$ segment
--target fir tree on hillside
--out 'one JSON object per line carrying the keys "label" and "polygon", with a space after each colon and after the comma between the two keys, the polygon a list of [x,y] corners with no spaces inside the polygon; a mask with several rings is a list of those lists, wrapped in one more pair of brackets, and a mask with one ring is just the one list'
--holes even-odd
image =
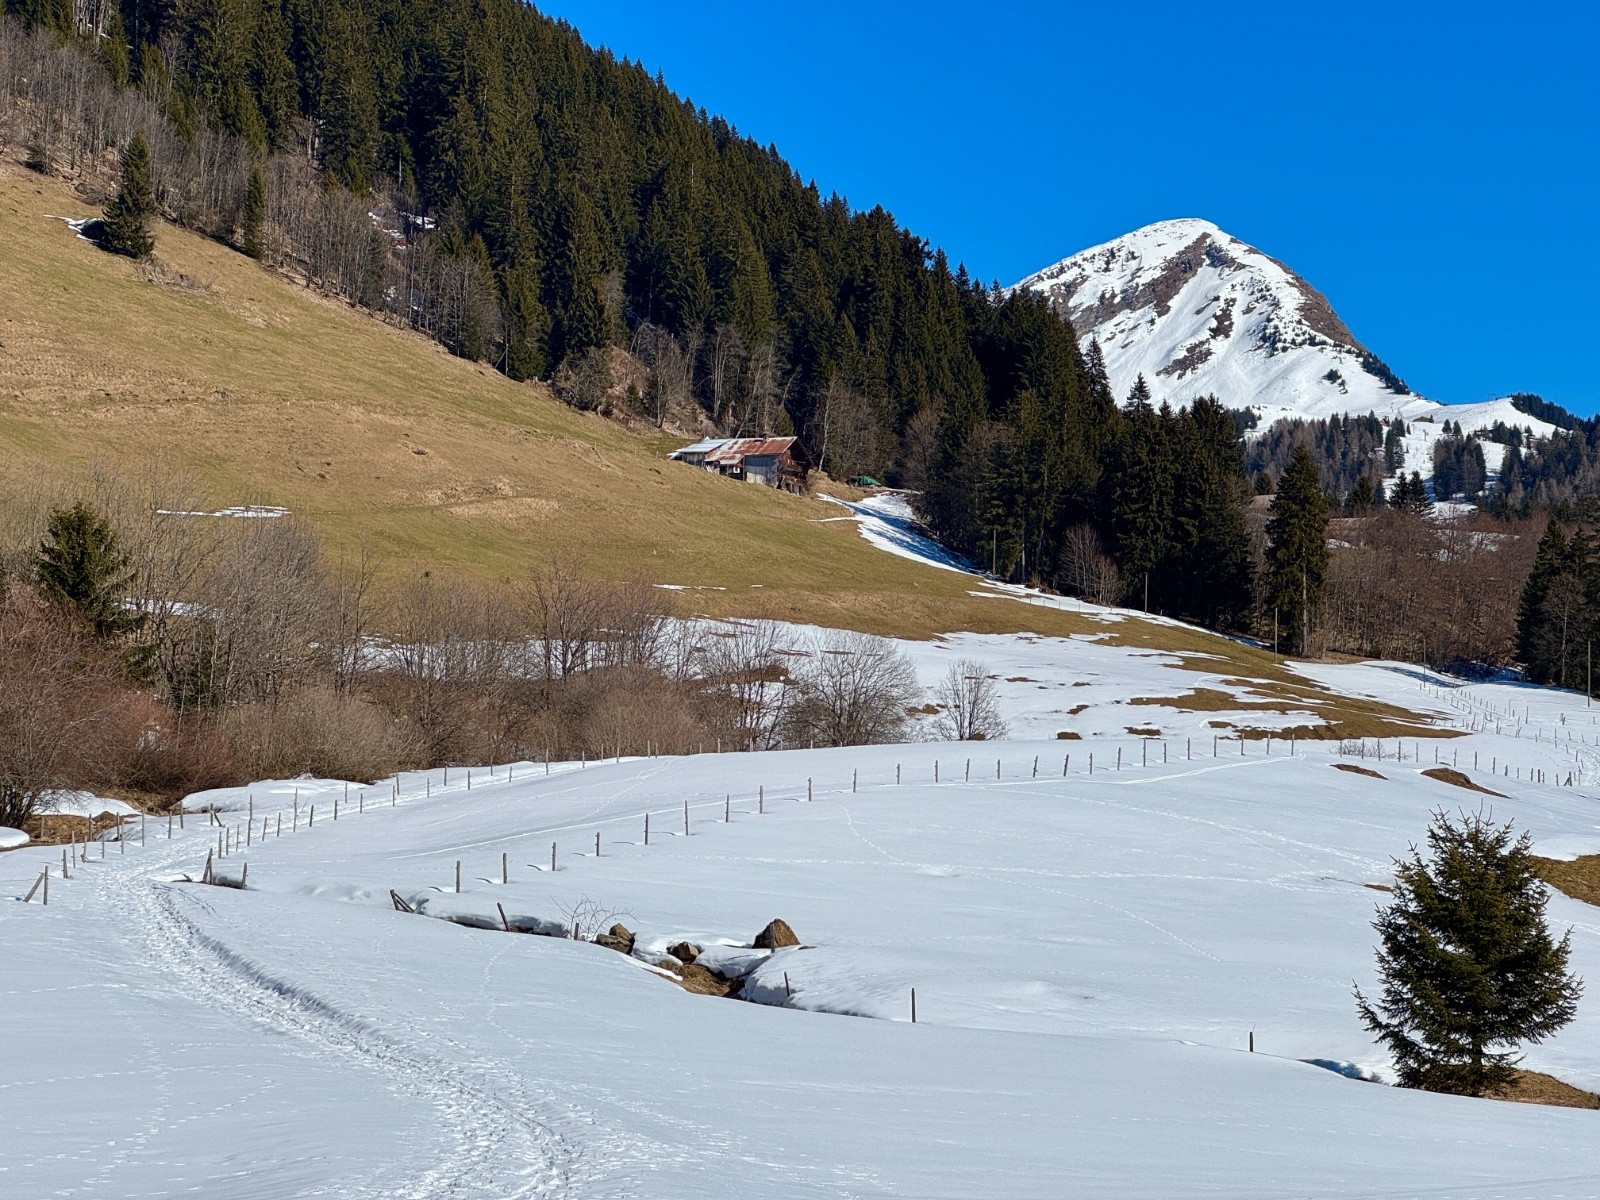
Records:
{"label": "fir tree on hillside", "polygon": [[1500,1092],[1512,1078],[1519,1045],[1543,1041],[1574,1019],[1583,984],[1568,971],[1571,932],[1554,941],[1544,920],[1548,893],[1533,869],[1530,834],[1513,838],[1512,827],[1479,813],[1453,820],[1443,811],[1435,813],[1427,833],[1428,857],[1413,846],[1409,858],[1396,861],[1394,899],[1373,922],[1380,939],[1377,954],[1381,993],[1372,1001],[1356,988],[1357,1007],[1365,1025],[1393,1055],[1401,1086],[1478,1096]]}
{"label": "fir tree on hillside", "polygon": [[40,543],[35,560],[35,571],[41,595],[82,621],[97,640],[112,640],[134,633],[144,625],[145,615],[126,606],[126,595],[134,574],[129,559],[110,521],[84,500],[80,500],[68,508],[52,508],[48,521],[46,538]]}
{"label": "fir tree on hillside", "polygon": [[252,166],[241,213],[242,228],[240,248],[247,256],[258,260],[263,258],[265,251],[263,235],[266,212],[265,189],[259,169]]}
{"label": "fir tree on hillside", "polygon": [[1310,451],[1303,445],[1296,448],[1288,467],[1279,480],[1266,529],[1269,544],[1267,552],[1267,600],[1287,636],[1282,640],[1287,653],[1307,653],[1311,620],[1321,601],[1327,566],[1326,530],[1328,507]]}
{"label": "fir tree on hillside", "polygon": [[1532,568],[1524,584],[1519,603],[1516,632],[1517,652],[1530,681],[1570,687],[1587,687],[1592,643],[1600,624],[1600,562],[1593,539],[1580,529],[1568,537],[1558,523],[1551,522],[1538,546]]}
{"label": "fir tree on hillside", "polygon": [[121,160],[121,181],[117,192],[104,210],[101,243],[106,249],[135,258],[147,258],[155,246],[149,223],[156,212],[149,148],[142,133],[135,133],[123,153]]}

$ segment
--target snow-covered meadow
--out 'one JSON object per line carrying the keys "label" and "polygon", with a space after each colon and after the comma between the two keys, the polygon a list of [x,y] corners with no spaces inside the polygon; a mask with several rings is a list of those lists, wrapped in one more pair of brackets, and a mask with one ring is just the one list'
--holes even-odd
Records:
{"label": "snow-covered meadow", "polygon": [[[1536,784],[1487,769],[1595,776],[1600,728],[1580,697],[1503,685],[1452,686],[1396,664],[1306,668],[1331,687],[1411,706],[1470,734],[1365,751],[1380,780],[1336,770],[1336,745],[1209,742],[1199,714],[1166,713],[1161,740],[1127,735],[1128,696],[1179,692],[1197,676],[1127,648],[1015,636],[928,644],[918,660],[926,679],[954,652],[995,665],[1011,740],[493,767],[378,782],[284,781],[193,798],[250,842],[214,865],[247,890],[194,885],[220,828],[193,810],[170,841],[158,820],[59,879],[59,849],[32,846],[0,856],[0,890],[17,897],[53,861],[51,904],[0,904],[8,1026],[0,1196],[627,1196],[1586,1196],[1600,1194],[1587,1136],[1595,1114],[1407,1093],[1306,1064],[1316,1058],[1381,1075],[1387,1065],[1356,1020],[1349,989],[1372,978],[1370,919],[1393,856],[1421,833],[1431,808],[1489,801],[1559,855],[1600,850],[1600,805],[1589,787]],[[643,961],[676,941],[741,946],[774,916],[791,922],[805,945],[759,956],[742,1002],[685,994]],[[1600,1089],[1600,1021],[1585,1004],[1574,1027],[1530,1054],[1528,1065]],[[563,925],[586,902],[639,933],[639,958],[560,938],[506,934],[494,926]],[[1551,915],[1572,928],[1579,972],[1600,978],[1600,925],[1584,905],[1556,896]],[[1508,798],[1492,801],[1419,775],[1435,750]],[[1083,741],[1056,740],[1059,705],[1071,699]],[[390,889],[420,910],[485,927],[397,912]]]}

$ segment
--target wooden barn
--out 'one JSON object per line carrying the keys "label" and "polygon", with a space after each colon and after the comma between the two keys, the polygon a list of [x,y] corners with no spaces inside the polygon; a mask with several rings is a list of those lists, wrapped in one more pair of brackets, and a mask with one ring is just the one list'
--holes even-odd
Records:
{"label": "wooden barn", "polygon": [[729,477],[797,493],[806,492],[808,475],[813,465],[803,444],[796,437],[765,437],[759,438],[715,439],[702,440],[673,452],[669,457]]}

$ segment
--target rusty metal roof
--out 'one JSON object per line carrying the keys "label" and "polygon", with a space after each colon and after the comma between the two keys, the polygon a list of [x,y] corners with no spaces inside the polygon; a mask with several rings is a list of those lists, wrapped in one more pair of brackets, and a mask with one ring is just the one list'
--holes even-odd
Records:
{"label": "rusty metal roof", "polygon": [[708,454],[706,461],[715,464],[737,465],[748,457],[780,456],[795,443],[796,439],[792,437],[780,438],[752,438],[730,439]]}

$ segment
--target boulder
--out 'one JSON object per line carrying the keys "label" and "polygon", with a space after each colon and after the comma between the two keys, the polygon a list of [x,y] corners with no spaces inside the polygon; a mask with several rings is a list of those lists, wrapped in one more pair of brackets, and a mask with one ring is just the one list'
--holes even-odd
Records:
{"label": "boulder", "polygon": [[619,923],[613,925],[607,933],[599,935],[594,939],[596,944],[610,948],[626,955],[631,955],[634,947],[635,935],[624,926]]}
{"label": "boulder", "polygon": [[779,918],[771,921],[755,938],[752,944],[755,948],[773,950],[784,947],[801,945],[799,939],[787,922]]}
{"label": "boulder", "polygon": [[686,941],[681,941],[668,947],[667,953],[685,964],[694,962],[699,956],[701,952],[699,947]]}

